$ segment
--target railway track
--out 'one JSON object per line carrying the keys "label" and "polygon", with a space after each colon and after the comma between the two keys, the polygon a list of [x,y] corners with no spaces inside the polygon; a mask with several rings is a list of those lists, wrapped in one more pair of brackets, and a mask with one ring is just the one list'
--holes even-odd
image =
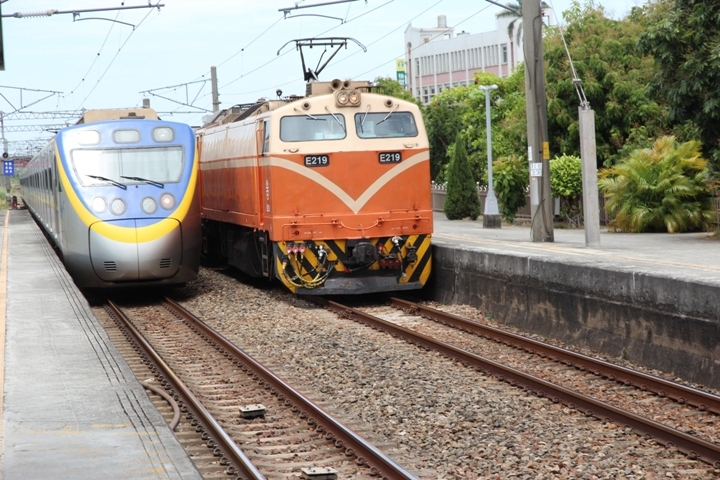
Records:
{"label": "railway track", "polygon": [[[668,447],[675,447],[691,459],[705,462],[716,468],[720,468],[720,447],[717,435],[720,407],[720,398],[705,392],[520,336],[437,310],[394,298],[388,302],[389,307],[373,308],[372,313],[348,307],[326,299],[316,299],[324,306],[345,318],[357,321],[428,349],[440,352],[478,370],[537,395],[578,410],[588,416],[626,426],[646,438],[651,438]],[[618,406],[633,404],[639,412],[653,411],[665,421],[660,422]],[[492,359],[485,353],[491,351],[493,357],[502,358],[503,363]],[[669,410],[675,410],[674,420],[669,420]],[[581,382],[576,377],[584,377]]]}
{"label": "railway track", "polygon": [[[139,378],[146,378],[151,371],[157,383],[143,383],[165,399],[154,398],[157,404],[168,401],[161,410],[171,424],[177,426],[176,433],[206,478],[290,478],[325,479],[344,478],[403,479],[416,478],[393,461],[237,347],[169,298],[160,303],[119,307],[110,301],[104,309],[140,355],[141,361],[128,361]],[[119,333],[111,334],[115,343]]]}

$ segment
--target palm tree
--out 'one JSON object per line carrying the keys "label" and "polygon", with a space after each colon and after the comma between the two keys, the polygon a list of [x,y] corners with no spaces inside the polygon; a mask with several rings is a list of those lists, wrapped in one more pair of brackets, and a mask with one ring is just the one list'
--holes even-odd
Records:
{"label": "palm tree", "polygon": [[[520,44],[520,40],[522,36],[522,8],[523,0],[516,0],[515,3],[509,3],[505,4],[505,8],[502,13],[496,14],[497,18],[512,18],[512,20],[508,26],[508,35],[512,41],[516,23],[518,24],[516,39],[517,44]],[[550,8],[546,2],[541,1],[540,6],[543,13],[546,9]]]}
{"label": "palm tree", "polygon": [[605,193],[606,201],[605,210],[614,217],[609,226],[619,231],[638,233],[647,232],[662,232],[675,233],[696,230],[709,230],[716,218],[709,193],[709,178],[708,161],[701,156],[700,142],[695,140],[679,144],[673,136],[658,138],[651,149],[639,149],[632,152],[626,160],[600,172],[599,187]]}

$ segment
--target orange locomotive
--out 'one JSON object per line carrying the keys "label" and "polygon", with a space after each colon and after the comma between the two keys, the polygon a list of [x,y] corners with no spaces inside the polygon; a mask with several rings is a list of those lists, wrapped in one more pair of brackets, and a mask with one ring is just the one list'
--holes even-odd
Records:
{"label": "orange locomotive", "polygon": [[333,81],[308,83],[307,97],[264,101],[223,111],[196,132],[200,159],[200,181],[203,227],[203,255],[233,266],[251,276],[275,278],[296,294],[353,294],[418,289],[427,282],[431,269],[431,236],[433,228],[428,141],[420,111],[414,103],[374,93],[366,82]]}

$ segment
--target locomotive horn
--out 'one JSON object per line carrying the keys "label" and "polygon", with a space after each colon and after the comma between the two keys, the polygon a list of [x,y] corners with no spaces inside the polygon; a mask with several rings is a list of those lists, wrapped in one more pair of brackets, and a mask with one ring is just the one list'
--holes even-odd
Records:
{"label": "locomotive horn", "polygon": [[334,79],[333,81],[332,79],[331,86],[332,90],[334,91],[338,90],[343,87],[343,82],[339,79]]}

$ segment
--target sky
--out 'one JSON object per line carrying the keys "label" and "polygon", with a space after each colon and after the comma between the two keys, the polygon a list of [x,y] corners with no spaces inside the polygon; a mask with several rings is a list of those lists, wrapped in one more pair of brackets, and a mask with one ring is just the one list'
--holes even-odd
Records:
{"label": "sky", "polygon": [[[1,0],[5,70],[0,72],[0,109],[11,156],[31,153],[52,136],[36,127],[75,123],[79,109],[137,107],[147,98],[163,119],[199,126],[212,107],[210,67],[217,67],[220,109],[265,98],[275,98],[278,88],[286,95],[303,95],[305,90],[300,56],[292,39],[315,37],[351,37],[367,47],[365,52],[353,42],[339,52],[320,75],[320,80],[344,79],[372,80],[380,76],[395,76],[395,59],[403,57],[404,31],[410,23],[416,27],[436,27],[438,15],[446,15],[448,25],[473,34],[497,29],[495,15],[503,9],[484,0],[357,0],[341,4],[292,9],[286,14],[278,10],[332,2],[336,0],[150,0],[164,7],[111,10],[118,7],[147,6],[148,0]],[[596,0],[611,18],[622,18],[635,5],[644,4],[645,0]],[[323,49],[304,50],[307,64],[313,66],[319,63]],[[545,0],[559,15],[571,5],[572,0]],[[40,15],[50,10],[73,13]],[[14,112],[31,112],[36,115],[20,115]],[[79,12],[93,9],[107,9],[95,12]],[[325,52],[322,62],[333,52]],[[20,12],[22,17],[7,17]]]}

